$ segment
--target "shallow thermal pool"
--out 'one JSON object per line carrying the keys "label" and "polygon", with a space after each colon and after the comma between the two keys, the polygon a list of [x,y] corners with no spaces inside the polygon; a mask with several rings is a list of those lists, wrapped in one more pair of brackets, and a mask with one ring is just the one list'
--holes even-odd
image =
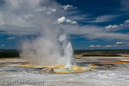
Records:
{"label": "shallow thermal pool", "polygon": [[105,68],[92,69],[91,71],[83,72],[85,73],[71,74],[49,74],[41,72],[41,69],[28,68],[24,67],[0,67],[0,86],[128,86],[129,84],[129,64],[117,64],[117,65],[104,69]]}

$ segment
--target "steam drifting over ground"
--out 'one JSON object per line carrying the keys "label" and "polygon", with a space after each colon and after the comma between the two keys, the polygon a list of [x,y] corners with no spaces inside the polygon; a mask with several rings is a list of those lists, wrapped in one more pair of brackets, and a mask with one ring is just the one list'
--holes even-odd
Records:
{"label": "steam drifting over ground", "polygon": [[[2,34],[24,35],[32,35],[36,34],[37,36],[38,37],[32,40],[31,39],[25,40],[23,40],[23,42],[21,46],[21,50],[22,50],[20,55],[21,57],[29,59],[31,62],[44,65],[52,65],[57,64],[59,59],[64,57],[64,51],[67,44],[68,43],[66,34],[64,33],[63,29],[56,26],[61,23],[66,23],[73,24],[77,22],[75,21],[73,21],[64,17],[64,20],[62,20],[63,15],[65,15],[64,12],[64,11],[68,9],[69,7],[67,9],[62,6],[54,0],[15,0],[9,1],[11,0],[5,0],[4,3],[1,8],[2,9],[0,15],[1,16],[3,21],[1,23],[2,30]],[[63,59],[66,61],[68,60]],[[62,62],[65,63],[67,62]]]}
{"label": "steam drifting over ground", "polygon": [[[29,61],[33,62],[34,63],[45,65],[53,65],[57,64],[59,59],[64,56],[64,49],[67,43],[67,39],[65,33],[60,29],[56,27],[55,26],[54,22],[55,22],[57,18],[56,16],[57,14],[55,13],[57,8],[57,7],[61,7],[59,4],[53,1],[47,0],[15,0],[12,2],[11,2],[8,0],[6,0],[6,2],[12,9],[13,7],[12,11],[17,11],[22,10],[20,11],[24,10],[23,14],[26,21],[22,22],[30,28],[32,28],[28,26],[29,24],[34,27],[31,27],[35,29],[35,30],[39,30],[40,28],[39,36],[33,40],[28,40],[23,42],[22,48],[21,57],[29,59]],[[19,21],[18,20],[18,23],[21,24],[23,23],[19,23]],[[16,22],[13,23],[16,23],[17,21]]]}
{"label": "steam drifting over ground", "polygon": [[[54,0],[15,0],[9,1],[11,0],[5,0],[5,2],[2,7],[1,13],[3,21],[1,24],[2,30],[3,30],[3,34],[13,34],[18,35],[23,34],[21,35],[36,34],[37,36],[38,37],[32,40],[23,40],[23,42],[21,46],[21,57],[29,59],[29,61],[40,64],[45,65],[53,65],[58,63],[59,58],[63,57],[64,55],[64,50],[67,44],[67,39],[66,35],[62,29],[63,28],[57,28],[57,21],[62,19],[57,19],[63,17],[62,16],[61,14],[59,17],[59,13],[63,13],[64,8]],[[70,21],[66,23],[71,23],[76,21],[68,20]],[[61,21],[58,21],[59,22]]]}

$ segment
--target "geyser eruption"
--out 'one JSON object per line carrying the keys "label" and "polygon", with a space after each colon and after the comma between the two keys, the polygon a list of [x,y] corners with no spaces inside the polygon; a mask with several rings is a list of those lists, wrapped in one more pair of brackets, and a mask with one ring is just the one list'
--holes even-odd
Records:
{"label": "geyser eruption", "polygon": [[67,42],[67,40],[65,36],[67,35],[63,34],[59,37],[61,37],[59,41],[59,39],[55,39],[53,36],[48,39],[47,40],[45,36],[45,38],[43,37],[39,37],[36,39],[32,41],[29,41],[23,42],[22,53],[21,51],[21,56],[29,60],[29,62],[37,64],[46,66],[50,66],[58,64],[66,65],[66,68],[69,68],[69,70],[74,62],[73,61],[73,51],[72,46],[70,42]]}
{"label": "geyser eruption", "polygon": [[72,64],[73,52],[72,46],[70,42],[69,41],[64,51],[64,58],[66,58],[67,62],[66,60],[67,63],[65,67],[71,69]]}

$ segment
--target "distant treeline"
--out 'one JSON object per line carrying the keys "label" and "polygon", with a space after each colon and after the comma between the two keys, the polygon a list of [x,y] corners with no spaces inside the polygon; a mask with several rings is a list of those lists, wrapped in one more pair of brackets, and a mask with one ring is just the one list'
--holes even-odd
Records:
{"label": "distant treeline", "polygon": [[0,58],[9,57],[19,57],[19,53],[0,53]]}
{"label": "distant treeline", "polygon": [[10,57],[8,58],[12,57],[10,58],[15,57],[19,57],[19,51],[15,49],[0,49],[0,58],[7,58]]}
{"label": "distant treeline", "polygon": [[87,53],[88,53],[92,54],[90,53],[95,54],[114,54],[125,53],[129,53],[129,49],[113,49],[107,50],[109,49],[105,50],[104,49],[100,50],[74,50],[74,54]]}
{"label": "distant treeline", "polygon": [[[83,56],[120,56],[120,52],[121,54],[124,53],[122,54],[127,53],[129,54],[129,49],[119,49],[115,50],[111,49],[113,50],[74,50],[74,54],[79,54],[83,53]],[[19,57],[19,53],[20,53],[18,50],[14,49],[0,49],[0,58],[4,58],[5,56],[5,58],[10,57]]]}

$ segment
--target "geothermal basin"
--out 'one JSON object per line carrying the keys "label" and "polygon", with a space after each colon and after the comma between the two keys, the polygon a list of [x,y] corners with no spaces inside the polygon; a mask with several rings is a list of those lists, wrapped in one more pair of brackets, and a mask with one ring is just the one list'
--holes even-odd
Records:
{"label": "geothermal basin", "polygon": [[[96,61],[87,61],[87,59],[86,58],[80,59],[75,59],[75,60],[77,63],[76,64],[82,67],[88,67],[95,66],[92,69],[84,72],[78,73],[60,74],[53,73],[50,71],[44,72],[43,69],[48,68],[50,67],[48,67],[42,66],[29,64],[26,60],[22,59],[1,59],[0,62],[0,85],[3,86],[51,86],[59,86],[57,85],[64,86],[80,86],[78,85],[85,86],[128,86],[129,82],[129,66],[128,62],[129,62],[128,58],[125,59],[124,57],[119,57],[119,61],[113,58],[112,61],[106,61],[109,59],[105,58],[105,61],[103,57],[103,61],[99,61],[98,56],[97,58],[96,56]],[[95,57],[93,57],[94,58],[95,60]]]}

